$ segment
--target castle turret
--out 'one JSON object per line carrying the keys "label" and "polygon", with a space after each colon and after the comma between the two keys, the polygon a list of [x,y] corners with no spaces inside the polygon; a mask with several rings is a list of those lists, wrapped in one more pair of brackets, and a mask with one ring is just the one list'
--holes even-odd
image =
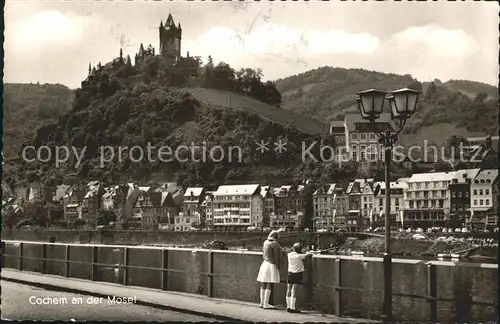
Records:
{"label": "castle turret", "polygon": [[171,14],[169,14],[164,26],[161,21],[159,32],[160,44],[160,49],[159,53],[160,55],[173,61],[173,62],[177,62],[181,56],[181,44],[182,32],[180,22],[176,28],[175,23]]}

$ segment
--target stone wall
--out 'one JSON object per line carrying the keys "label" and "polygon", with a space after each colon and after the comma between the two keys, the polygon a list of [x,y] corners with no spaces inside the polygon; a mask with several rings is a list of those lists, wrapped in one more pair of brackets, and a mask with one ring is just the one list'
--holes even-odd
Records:
{"label": "stone wall", "polygon": [[[177,271],[168,272],[166,279],[166,289],[176,291],[207,295],[209,291],[209,272],[213,273],[213,297],[253,302],[259,302],[259,285],[256,278],[262,259],[261,253],[257,252],[195,250],[180,248],[136,247],[74,244],[70,246],[70,261],[92,262],[92,247],[97,246],[97,262],[110,265],[97,266],[97,280],[116,283],[124,283],[123,265],[126,253],[129,266],[160,268],[166,252],[169,268]],[[498,264],[473,264],[449,262],[393,259],[393,311],[397,321],[428,322],[430,318],[430,302],[426,299],[429,276],[428,267],[432,264],[436,270],[437,293],[438,299],[438,322],[492,322],[496,320],[496,303],[498,299]],[[307,261],[304,285],[299,287],[297,307],[334,314],[338,311],[344,316],[363,318],[380,319],[383,297],[383,266],[381,258],[365,258],[318,255]],[[5,251],[5,266],[9,268],[19,268],[18,254],[21,248],[25,257],[41,257],[41,243],[26,243],[6,242]],[[127,284],[160,289],[162,282],[162,271],[151,269],[128,268]],[[65,275],[66,245],[60,243],[46,244],[47,258],[60,261],[47,261],[47,274]],[[69,276],[90,280],[91,268],[89,264],[72,263],[69,269]],[[274,304],[283,305],[285,301],[286,284],[282,283],[274,286]],[[40,260],[24,259],[23,270],[40,271],[42,264]],[[286,261],[281,266],[281,278],[286,279]],[[336,285],[345,288],[337,292]],[[211,272],[209,258],[213,267]],[[337,302],[341,307],[336,309]]]}
{"label": "stone wall", "polygon": [[[181,232],[126,230],[101,231],[95,230],[88,231],[66,230],[22,230],[18,231],[6,230],[2,230],[2,239],[7,240],[50,242],[52,238],[54,242],[67,243],[118,244],[135,245],[152,244],[162,244],[175,246],[198,245],[217,240],[226,242],[230,246],[244,246],[256,249],[260,248],[268,233],[258,232]],[[280,242],[284,245],[290,247],[296,242],[299,241],[306,245],[313,244],[317,244],[318,234],[306,233],[281,233]],[[335,244],[343,242],[343,238],[331,233],[324,233],[319,234],[321,246],[326,248],[331,244]]]}

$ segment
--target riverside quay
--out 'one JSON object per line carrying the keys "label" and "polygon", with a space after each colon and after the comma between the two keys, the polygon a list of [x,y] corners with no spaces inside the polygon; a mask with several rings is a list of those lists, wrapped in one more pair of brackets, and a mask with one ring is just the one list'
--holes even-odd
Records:
{"label": "riverside quay", "polygon": [[[7,268],[53,275],[170,291],[202,295],[210,297],[256,303],[259,299],[259,287],[256,278],[262,258],[261,252],[134,246],[116,245],[48,243],[41,242],[2,241],[2,264]],[[455,262],[393,259],[392,270],[393,297],[392,306],[394,319],[398,321],[427,322],[489,322],[497,320],[496,303],[498,299],[498,264],[478,264]],[[383,289],[383,259],[374,257],[358,257],[327,255],[316,255],[307,261],[304,284],[299,287],[297,303],[307,310],[340,316],[380,320],[382,311]],[[286,283],[274,284],[272,301],[278,306],[285,303]],[[286,265],[281,267],[281,277],[286,278]]]}

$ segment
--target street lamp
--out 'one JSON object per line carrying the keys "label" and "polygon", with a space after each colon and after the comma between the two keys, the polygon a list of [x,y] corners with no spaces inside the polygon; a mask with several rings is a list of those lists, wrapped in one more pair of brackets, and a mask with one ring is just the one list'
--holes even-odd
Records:
{"label": "street lamp", "polygon": [[[379,143],[383,146],[385,155],[385,249],[384,258],[384,292],[383,315],[385,320],[392,321],[392,263],[390,243],[390,228],[391,224],[390,213],[390,166],[392,155],[393,144],[397,141],[397,135],[401,132],[405,125],[407,120],[415,112],[416,106],[420,92],[409,88],[404,88],[390,93],[374,89],[359,92],[357,102],[362,118],[369,121],[374,132],[378,134],[379,139]],[[376,126],[376,121],[382,113],[385,99],[388,99],[392,118],[393,120],[398,121],[396,132],[392,131],[390,127],[386,130],[381,132]]]}

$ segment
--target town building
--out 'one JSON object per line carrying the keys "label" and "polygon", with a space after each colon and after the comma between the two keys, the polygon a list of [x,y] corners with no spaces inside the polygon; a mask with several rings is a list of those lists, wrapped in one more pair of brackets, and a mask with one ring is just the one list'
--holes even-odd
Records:
{"label": "town building", "polygon": [[434,173],[429,173],[413,174],[408,180],[408,186],[405,193],[405,201],[404,220],[410,225],[416,227],[420,227],[443,226],[449,218],[450,212],[450,202],[449,185],[455,176],[455,172],[438,172]]}
{"label": "town building", "polygon": [[348,197],[346,193],[348,183],[336,183],[324,186],[320,186],[313,194],[313,200],[314,222],[316,229],[325,229],[346,228],[346,215],[348,215]]}
{"label": "town building", "polygon": [[105,188],[105,192],[102,197],[101,207],[105,210],[110,210],[114,212],[116,216],[116,222],[121,224],[124,218],[127,199],[129,192],[133,190],[133,185],[127,184],[121,184],[110,187]]}
{"label": "town building", "polygon": [[261,196],[263,197],[264,205],[264,211],[262,219],[262,223],[255,224],[257,228],[269,227],[270,225],[270,221],[271,217],[274,217],[275,213],[275,198],[273,190],[270,186],[261,186]]}
{"label": "town building", "polygon": [[214,200],[213,225],[215,230],[239,231],[243,231],[251,226],[255,226],[258,222],[262,222],[263,209],[264,205],[261,193],[260,185],[256,184],[249,184],[247,185],[221,185],[214,193]]}
{"label": "town building", "polygon": [[[390,212],[391,224],[396,224],[396,222],[400,222],[403,228],[404,224],[404,215],[402,212],[404,209],[404,193],[407,188],[407,182],[409,178],[401,178],[396,181],[390,183]],[[374,203],[374,209],[370,220],[372,224],[375,223],[372,227],[379,226],[384,226],[385,222],[385,218],[386,202],[385,198],[386,190],[385,181],[376,182],[376,188]]]}
{"label": "town building", "polygon": [[136,201],[134,205],[134,211],[130,225],[136,228],[150,229],[154,228],[158,228],[159,224],[173,224],[177,215],[178,215],[182,204],[183,196],[182,189],[174,183],[165,183],[157,188],[152,186],[137,186],[138,193]]}
{"label": "town building", "polygon": [[374,200],[375,186],[374,179],[370,178],[371,179],[356,179],[348,184],[346,192],[348,196],[349,206],[347,225],[350,229],[355,231],[359,230],[369,223],[370,216],[374,211]]}
{"label": "town building", "polygon": [[455,173],[449,185],[450,197],[450,215],[447,226],[452,228],[463,227],[465,226],[467,218],[470,212],[470,208],[471,198],[470,194],[471,190],[471,183],[478,173],[481,170],[477,168],[475,169],[467,169],[455,171]]}
{"label": "town building", "polygon": [[305,206],[304,193],[304,185],[284,185],[278,188],[274,188],[273,191],[275,198],[275,214],[270,219],[270,224],[272,228],[282,228],[297,229],[303,227],[304,223],[304,210]]}
{"label": "town building", "polygon": [[205,196],[205,190],[201,187],[196,187],[192,188],[187,188],[183,196],[183,199],[181,211],[175,218],[175,231],[187,231],[193,228],[200,228],[205,222],[205,215],[202,214],[202,204],[204,200]]}
{"label": "town building", "polygon": [[64,220],[69,224],[73,222],[78,219],[82,219],[82,211],[84,198],[86,194],[86,190],[80,186],[76,185],[77,186],[73,186],[68,190],[63,199],[64,211]]}
{"label": "town building", "polygon": [[336,120],[331,122],[330,127],[330,135],[335,137],[335,142],[340,145],[344,145],[347,150],[351,153],[352,160],[359,161],[367,160],[374,161],[382,158],[383,152],[377,135],[374,131],[382,132],[388,128],[393,129],[393,126],[391,122],[392,116],[388,113],[382,113],[379,118],[374,124],[369,121],[362,118],[360,114],[354,114],[346,114],[343,121]]}
{"label": "town building", "polygon": [[98,181],[92,181],[87,184],[86,189],[86,193],[83,200],[82,205],[82,219],[85,220],[87,226],[93,227],[96,226],[98,219],[100,215],[101,201],[102,196],[104,193],[104,186]]}
{"label": "town building", "polygon": [[495,228],[498,224],[498,216],[497,212],[498,204],[497,200],[498,198],[498,170],[494,169],[484,169],[479,171],[471,182],[470,191],[471,204],[470,211],[469,226],[473,228],[490,229]]}
{"label": "town building", "polygon": [[213,225],[214,201],[214,191],[206,191],[205,198],[202,204],[203,209],[204,207],[205,218],[205,222],[207,229],[211,230],[213,229]]}

